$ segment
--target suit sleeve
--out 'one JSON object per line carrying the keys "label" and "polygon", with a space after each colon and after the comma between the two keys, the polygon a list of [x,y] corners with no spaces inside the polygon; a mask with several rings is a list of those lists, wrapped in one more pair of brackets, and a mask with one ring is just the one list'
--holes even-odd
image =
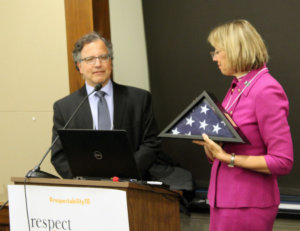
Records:
{"label": "suit sleeve", "polygon": [[[63,151],[62,145],[60,139],[59,141],[59,137],[57,141],[54,145],[52,149],[51,162],[55,168],[58,174],[63,178],[72,178],[72,175],[69,166],[68,162]],[[58,136],[57,129],[59,129],[63,127],[65,123],[65,120],[61,111],[58,103],[55,103],[53,107],[54,114],[53,117],[52,141],[53,142]]]}
{"label": "suit sleeve", "polygon": [[293,147],[289,124],[287,119],[288,115],[289,105],[287,97],[282,87],[278,84],[271,84],[265,87],[263,91],[260,92],[259,96],[256,101],[256,113],[258,121],[259,130],[262,137],[267,148],[265,158],[268,167],[272,174],[277,175],[286,175],[291,171],[293,163]]}
{"label": "suit sleeve", "polygon": [[151,96],[148,91],[143,98],[142,103],[143,107],[142,108],[142,114],[140,123],[141,123],[140,130],[141,128],[140,134],[141,134],[140,138],[139,146],[135,153],[135,156],[139,170],[144,174],[152,165],[157,158],[160,148],[161,140],[157,137],[158,133],[158,129],[156,121],[154,117],[154,113],[153,113]]}

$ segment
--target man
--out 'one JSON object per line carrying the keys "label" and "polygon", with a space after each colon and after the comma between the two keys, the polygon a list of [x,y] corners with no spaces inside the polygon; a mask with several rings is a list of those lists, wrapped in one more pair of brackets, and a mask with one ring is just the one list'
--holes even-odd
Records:
{"label": "man", "polygon": [[[159,152],[161,140],[157,138],[158,130],[152,109],[151,94],[144,90],[132,87],[117,84],[111,80],[112,64],[113,53],[111,44],[105,38],[94,32],[84,36],[75,43],[74,49],[72,54],[76,67],[80,72],[85,80],[85,85],[75,92],[54,103],[54,121],[52,141],[57,137],[57,130],[63,128],[81,101],[90,93],[91,93],[97,84],[102,83],[101,91],[105,92],[104,96],[109,114],[107,120],[109,125],[109,129],[123,129],[127,131],[130,142],[135,152],[134,154],[137,165],[141,175],[145,179],[149,178],[149,169],[153,164],[157,158]],[[98,124],[98,106],[99,96],[93,92],[85,102],[71,121],[67,128],[86,129],[102,129],[100,124]],[[73,178],[60,141],[58,140],[52,150],[51,161],[59,175],[64,178]]]}

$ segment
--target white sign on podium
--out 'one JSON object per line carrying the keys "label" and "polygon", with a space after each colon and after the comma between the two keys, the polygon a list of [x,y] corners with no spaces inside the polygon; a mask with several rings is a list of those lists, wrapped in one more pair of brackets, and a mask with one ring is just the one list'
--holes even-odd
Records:
{"label": "white sign on podium", "polygon": [[32,186],[27,184],[26,188],[28,211],[29,220],[27,216],[25,201],[24,185],[8,185],[9,206],[10,228],[11,231],[29,231],[28,224],[31,231],[81,231],[85,230],[92,231],[100,230],[111,231],[129,231],[129,226],[127,205],[126,192],[121,190],[97,188],[75,187]]}

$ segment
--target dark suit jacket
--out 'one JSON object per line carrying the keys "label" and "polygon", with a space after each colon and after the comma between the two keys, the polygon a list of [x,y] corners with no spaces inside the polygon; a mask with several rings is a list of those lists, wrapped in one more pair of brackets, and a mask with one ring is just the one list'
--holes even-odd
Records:
{"label": "dark suit jacket", "polygon": [[[128,132],[128,136],[132,146],[135,151],[135,157],[138,168],[143,178],[147,178],[148,170],[156,159],[159,151],[161,142],[159,138],[157,138],[158,130],[152,109],[152,103],[150,93],[144,90],[132,87],[117,84],[113,82],[114,116],[114,129],[123,129]],[[87,94],[85,86],[75,92],[61,99],[54,103],[53,129],[52,140],[56,139],[57,133],[57,129],[63,128],[66,123],[79,104]],[[64,178],[73,178],[60,141],[58,140],[52,149],[51,161],[59,175]],[[75,116],[71,121],[67,128],[88,129],[93,129],[93,121],[89,102],[87,99]]]}

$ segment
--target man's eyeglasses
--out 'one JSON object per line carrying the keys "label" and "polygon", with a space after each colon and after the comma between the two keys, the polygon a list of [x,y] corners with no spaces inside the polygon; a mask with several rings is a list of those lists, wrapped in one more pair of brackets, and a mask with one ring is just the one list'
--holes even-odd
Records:
{"label": "man's eyeglasses", "polygon": [[218,50],[214,50],[216,51],[211,51],[210,54],[211,55],[212,59],[222,51]]}
{"label": "man's eyeglasses", "polygon": [[108,60],[112,57],[108,54],[104,54],[106,55],[94,56],[92,56],[84,58],[83,58],[79,61],[84,61],[88,64],[92,64],[91,65],[96,63],[97,58],[101,64],[102,63],[108,62]]}

